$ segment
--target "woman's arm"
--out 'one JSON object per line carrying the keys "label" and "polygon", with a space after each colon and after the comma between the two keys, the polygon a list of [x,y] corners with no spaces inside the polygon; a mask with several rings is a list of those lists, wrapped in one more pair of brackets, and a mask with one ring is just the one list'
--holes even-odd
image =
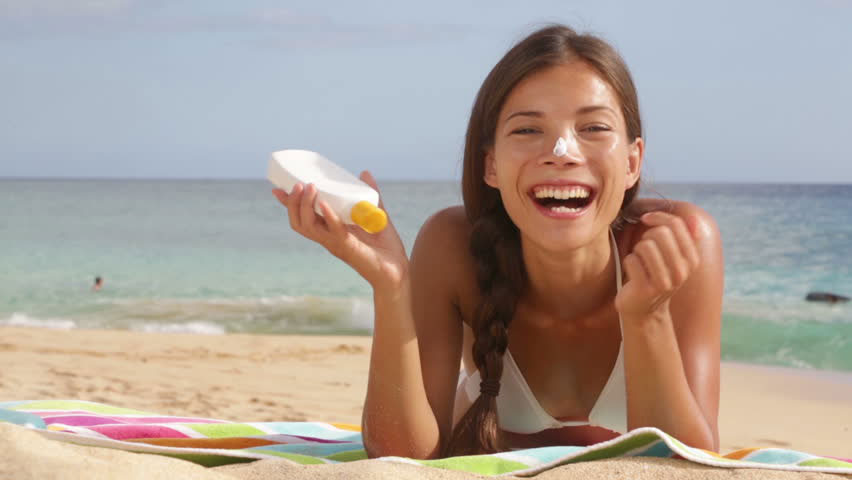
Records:
{"label": "woman's arm", "polygon": [[[317,192],[313,186],[297,184],[289,193],[277,189],[272,192],[287,209],[292,229],[318,243],[349,265],[370,283],[374,290],[375,312],[375,326],[367,395],[362,421],[365,448],[371,456],[394,455],[424,458],[435,455],[439,450],[439,425],[446,423],[442,416],[438,422],[430,406],[424,386],[415,318],[422,319],[430,325],[429,346],[438,352],[455,341],[453,335],[444,327],[451,317],[437,306],[450,305],[439,280],[443,270],[430,268],[448,264],[445,252],[441,251],[441,222],[431,221],[421,232],[411,263],[406,256],[405,250],[392,222],[381,232],[371,235],[358,227],[346,226],[324,202],[318,202],[324,216],[317,215],[314,210]],[[378,191],[375,180],[365,171],[360,177]],[[415,316],[412,312],[412,291],[415,301]],[[430,362],[435,353],[430,351],[426,360]],[[435,342],[442,342],[442,346],[434,347]],[[456,375],[458,371],[458,358],[456,358]],[[425,303],[417,298],[429,299]],[[384,209],[381,199],[378,205]]]}
{"label": "woman's arm", "polygon": [[[691,446],[717,451],[719,443],[717,420],[719,399],[720,331],[724,268],[720,235],[715,222],[709,214],[696,206],[683,202],[675,202],[671,214],[656,212],[642,219],[644,224],[636,234],[633,251],[624,260],[628,281],[623,290],[628,290],[629,282],[634,282],[631,307],[625,305],[625,298],[617,299],[623,319],[624,350],[628,405],[628,427],[632,429],[644,426],[657,427]],[[636,308],[643,303],[634,300],[644,296],[646,308]]]}
{"label": "woman's arm", "polygon": [[446,438],[451,428],[453,402],[461,358],[462,325],[453,297],[459,252],[458,245],[459,224],[454,221],[453,209],[448,209],[434,215],[422,227],[413,249],[407,278],[399,288],[374,290],[376,314],[367,394],[362,422],[365,447],[370,457],[393,455],[415,458],[435,458],[440,452],[442,438]]}

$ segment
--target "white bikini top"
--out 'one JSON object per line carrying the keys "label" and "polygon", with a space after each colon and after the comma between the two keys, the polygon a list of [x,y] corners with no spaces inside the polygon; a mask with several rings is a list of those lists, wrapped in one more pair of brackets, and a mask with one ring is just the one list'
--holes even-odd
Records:
{"label": "white bikini top", "polygon": [[[616,362],[608,379],[589,415],[588,421],[559,421],[546,412],[535,397],[507,348],[504,357],[504,365],[497,402],[498,423],[502,430],[521,434],[529,434],[559,427],[592,425],[620,433],[627,433],[627,417],[626,386],[624,376],[623,342],[621,342]],[[456,393],[453,424],[454,426],[480,394],[481,377],[478,370],[470,375],[462,368]],[[614,235],[610,229],[610,240],[615,257],[617,292],[622,288],[622,275],[619,255]],[[619,324],[621,328],[621,318],[619,314]]]}

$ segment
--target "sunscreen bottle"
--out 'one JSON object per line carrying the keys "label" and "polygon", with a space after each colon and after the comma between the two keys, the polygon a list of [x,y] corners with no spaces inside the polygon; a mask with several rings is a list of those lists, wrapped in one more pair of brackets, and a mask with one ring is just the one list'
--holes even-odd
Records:
{"label": "sunscreen bottle", "polygon": [[344,223],[357,225],[370,233],[378,233],[387,226],[387,214],[378,207],[379,195],[377,191],[341,167],[315,152],[304,150],[280,150],[272,153],[269,162],[267,177],[274,185],[290,194],[296,183],[314,184],[317,190],[316,214],[322,215],[318,205],[319,200],[325,201]]}

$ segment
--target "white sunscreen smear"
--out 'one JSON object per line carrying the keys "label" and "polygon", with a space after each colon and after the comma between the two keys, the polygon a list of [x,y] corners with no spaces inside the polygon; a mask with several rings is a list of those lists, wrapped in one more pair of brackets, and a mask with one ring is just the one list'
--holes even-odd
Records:
{"label": "white sunscreen smear", "polygon": [[564,138],[560,136],[557,140],[553,150],[553,154],[558,157],[561,157],[567,155],[568,146],[567,142]]}
{"label": "white sunscreen smear", "polygon": [[325,201],[344,223],[359,226],[369,233],[377,233],[387,226],[387,214],[378,207],[379,195],[377,191],[341,167],[316,152],[304,150],[283,150],[273,152],[269,161],[267,177],[275,186],[284,190],[289,194],[297,183],[312,184],[317,188],[317,199],[314,210],[320,215],[319,200]]}

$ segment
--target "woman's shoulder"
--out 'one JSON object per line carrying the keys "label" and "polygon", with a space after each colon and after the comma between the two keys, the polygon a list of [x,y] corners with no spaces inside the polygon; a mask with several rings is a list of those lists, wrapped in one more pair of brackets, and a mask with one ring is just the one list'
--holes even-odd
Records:
{"label": "woman's shoulder", "polygon": [[429,251],[435,250],[440,251],[447,249],[455,251],[469,243],[470,232],[471,228],[463,206],[457,205],[442,209],[429,217],[424,223],[417,236],[417,243],[425,244]]}
{"label": "woman's shoulder", "polygon": [[624,228],[624,232],[629,244],[635,243],[629,240],[638,240],[648,227],[637,220],[644,214],[656,211],[669,213],[678,217],[689,225],[692,225],[700,239],[716,241],[721,237],[715,220],[710,213],[699,206],[690,202],[660,198],[641,198],[634,201],[628,211],[627,217],[631,219]]}
{"label": "woman's shoulder", "polygon": [[411,263],[414,274],[413,281],[428,283],[439,280],[442,286],[453,298],[455,302],[469,289],[473,272],[473,263],[469,248],[471,227],[462,205],[445,208],[433,214],[425,221],[418,234],[411,255]]}
{"label": "woman's shoulder", "polygon": [[629,211],[632,215],[637,217],[653,211],[661,211],[673,214],[681,217],[694,216],[702,217],[702,219],[709,221],[713,221],[712,216],[702,208],[690,202],[685,201],[660,198],[639,198],[634,201],[631,206]]}

